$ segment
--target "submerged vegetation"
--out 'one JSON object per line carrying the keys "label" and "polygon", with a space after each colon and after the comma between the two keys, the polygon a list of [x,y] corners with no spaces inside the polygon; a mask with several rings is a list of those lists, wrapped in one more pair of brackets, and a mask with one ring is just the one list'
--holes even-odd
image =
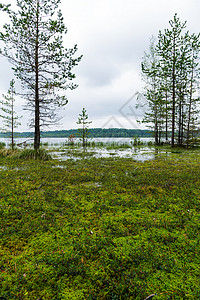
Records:
{"label": "submerged vegetation", "polygon": [[148,161],[142,163],[126,158],[91,159],[59,161],[50,159],[46,161],[25,159],[25,156],[17,159],[9,156],[0,158],[0,213],[1,217],[0,240],[1,269],[0,297],[7,299],[55,299],[134,299],[142,300],[152,294],[156,294],[154,300],[177,299],[200,299],[199,272],[200,246],[199,242],[200,222],[199,196],[200,176],[200,150],[186,150],[181,153],[171,153],[168,158]]}

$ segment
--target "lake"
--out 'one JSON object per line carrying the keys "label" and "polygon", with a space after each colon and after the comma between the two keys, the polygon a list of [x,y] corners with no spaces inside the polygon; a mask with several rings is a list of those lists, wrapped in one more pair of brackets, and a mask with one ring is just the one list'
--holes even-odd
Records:
{"label": "lake", "polygon": [[[132,143],[134,139],[132,138],[92,138],[87,140],[89,141],[87,142],[93,142],[91,141],[98,142],[102,142],[106,144],[112,143],[123,144],[125,143],[130,144]],[[41,138],[41,143],[49,143],[47,144],[51,147],[54,146],[59,147],[64,145],[68,140],[67,138]],[[33,144],[33,139],[31,138],[16,138],[15,141],[16,144],[21,144],[25,142],[30,145]],[[10,143],[10,139],[8,138],[0,138],[0,142],[4,142],[6,145],[6,147],[8,147]],[[147,143],[150,141],[154,141],[154,138],[138,138],[145,143]],[[79,140],[81,139],[77,138],[74,140],[76,144],[77,143],[81,141]]]}

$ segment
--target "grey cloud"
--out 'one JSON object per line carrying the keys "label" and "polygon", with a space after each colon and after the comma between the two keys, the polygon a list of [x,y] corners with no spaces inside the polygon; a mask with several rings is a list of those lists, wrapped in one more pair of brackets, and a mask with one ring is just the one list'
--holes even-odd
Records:
{"label": "grey cloud", "polygon": [[12,79],[13,77],[14,79],[14,75],[13,73],[11,64],[8,63],[5,58],[1,57],[0,58],[1,71],[0,74],[0,89],[5,92],[9,88],[9,84]]}
{"label": "grey cloud", "polygon": [[77,72],[82,76],[85,78],[87,86],[93,87],[97,87],[109,85],[114,79],[118,75],[118,71],[116,67],[111,63],[113,62],[106,61],[106,59],[97,55],[96,58],[85,58],[85,62],[83,66],[81,66],[79,71]]}

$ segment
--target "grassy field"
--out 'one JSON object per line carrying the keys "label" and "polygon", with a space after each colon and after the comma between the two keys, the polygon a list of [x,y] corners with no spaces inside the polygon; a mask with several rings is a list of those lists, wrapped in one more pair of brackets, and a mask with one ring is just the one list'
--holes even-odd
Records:
{"label": "grassy field", "polygon": [[200,152],[196,150],[179,153],[172,153],[168,158],[142,162],[122,158],[69,160],[60,162],[55,160],[26,160],[21,156],[10,158],[0,157],[0,299],[54,300],[67,299],[134,299],[143,300],[151,294],[157,294],[152,300],[177,299],[200,299]]}

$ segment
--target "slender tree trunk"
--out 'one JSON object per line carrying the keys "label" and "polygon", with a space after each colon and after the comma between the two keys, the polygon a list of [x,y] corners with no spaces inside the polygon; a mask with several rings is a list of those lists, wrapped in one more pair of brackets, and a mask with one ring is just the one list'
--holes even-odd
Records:
{"label": "slender tree trunk", "polygon": [[191,114],[192,102],[193,86],[194,69],[195,68],[192,68],[191,80],[190,93],[189,102],[188,117],[187,132],[187,148],[189,145],[190,129]]}
{"label": "slender tree trunk", "polygon": [[84,120],[83,123],[83,127],[82,138],[83,142],[82,140],[83,147],[85,147],[85,129]]}
{"label": "slender tree trunk", "polygon": [[39,89],[39,77],[38,60],[39,44],[38,40],[39,32],[39,0],[37,2],[37,10],[36,37],[35,56],[35,126],[34,145],[34,149],[37,150],[39,149],[40,145],[40,112]]}
{"label": "slender tree trunk", "polygon": [[157,146],[159,142],[158,139],[158,125],[156,121],[155,125],[155,129],[154,133],[155,137],[155,143]]}
{"label": "slender tree trunk", "polygon": [[12,114],[11,119],[11,140],[12,150],[14,150],[14,98],[13,91],[12,89],[12,93],[11,95],[12,99],[12,103],[11,110],[12,111],[11,114]]}
{"label": "slender tree trunk", "polygon": [[182,98],[181,100],[182,96],[180,91],[180,95],[179,108],[179,116],[178,131],[178,146],[181,146],[181,130],[182,116]]}
{"label": "slender tree trunk", "polygon": [[154,128],[155,143],[157,146],[158,144],[158,128],[157,113],[157,108],[155,103],[155,109],[154,114],[155,112]]}
{"label": "slender tree trunk", "polygon": [[174,147],[175,130],[175,95],[176,97],[175,92],[175,38],[174,36],[173,45],[173,63],[172,80],[172,89],[173,87],[172,96],[172,131],[171,142],[171,146]]}
{"label": "slender tree trunk", "polygon": [[183,145],[184,139],[184,108],[182,104],[182,109],[181,124],[181,145]]}
{"label": "slender tree trunk", "polygon": [[166,97],[165,101],[167,102],[165,102],[166,106],[165,104],[166,114],[166,118],[165,123],[166,127],[165,132],[166,130],[165,134],[165,138],[167,142],[168,140],[168,107],[167,103],[168,99],[167,90],[166,93]]}
{"label": "slender tree trunk", "polygon": [[162,131],[162,126],[160,124],[159,128],[159,132],[158,137],[159,135],[159,140],[158,141],[159,145],[161,145],[161,141]]}

